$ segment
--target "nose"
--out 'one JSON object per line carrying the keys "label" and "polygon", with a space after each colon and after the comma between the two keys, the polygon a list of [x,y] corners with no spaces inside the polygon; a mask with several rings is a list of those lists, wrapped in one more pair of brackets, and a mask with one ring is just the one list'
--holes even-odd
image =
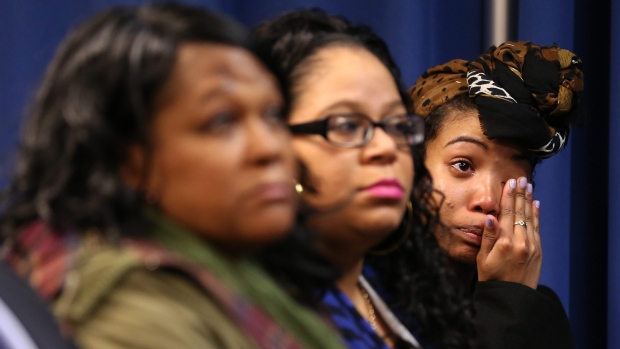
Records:
{"label": "nose", "polygon": [[260,166],[266,166],[281,161],[286,154],[293,154],[289,143],[290,137],[283,125],[277,125],[272,122],[265,120],[259,116],[256,117],[251,117],[247,124],[246,154],[248,159],[252,164]]}
{"label": "nose", "polygon": [[496,180],[490,176],[486,178],[483,178],[472,188],[474,191],[470,201],[469,208],[470,211],[480,212],[493,215],[497,217],[499,212],[499,206],[502,189],[502,185],[500,180]]}
{"label": "nose", "polygon": [[398,146],[392,137],[387,134],[381,127],[375,127],[371,138],[368,144],[366,144],[363,148],[362,154],[364,162],[383,163],[390,163],[395,161],[397,157]]}

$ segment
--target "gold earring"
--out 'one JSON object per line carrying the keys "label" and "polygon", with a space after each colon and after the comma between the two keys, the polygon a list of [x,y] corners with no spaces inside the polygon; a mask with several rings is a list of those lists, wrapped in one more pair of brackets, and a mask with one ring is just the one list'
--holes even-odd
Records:
{"label": "gold earring", "polygon": [[304,189],[303,188],[302,184],[298,183],[300,182],[294,181],[294,184],[295,190],[297,193],[298,194],[302,194]]}
{"label": "gold earring", "polygon": [[396,243],[383,250],[370,250],[369,253],[375,255],[380,255],[378,256],[386,255],[393,252],[399,248],[405,243],[408,238],[410,234],[413,223],[413,211],[412,202],[408,200],[407,207],[407,222],[401,237]]}

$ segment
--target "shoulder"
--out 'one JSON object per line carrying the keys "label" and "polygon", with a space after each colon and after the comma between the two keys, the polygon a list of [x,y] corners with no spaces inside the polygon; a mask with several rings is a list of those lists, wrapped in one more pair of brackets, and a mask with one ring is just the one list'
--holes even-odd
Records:
{"label": "shoulder", "polygon": [[56,304],[56,310],[67,322],[73,330],[76,341],[81,347],[113,348],[117,347],[146,348],[254,348],[247,339],[189,274],[178,268],[170,268],[159,264],[155,252],[145,255],[133,248],[121,247],[111,247],[101,249],[79,260],[79,264],[68,276],[66,286]]}
{"label": "shoulder", "polygon": [[475,321],[478,332],[478,338],[481,342],[483,348],[573,348],[571,330],[566,313],[555,292],[544,286],[541,291],[521,284],[502,281],[477,282],[474,294]]}
{"label": "shoulder", "polygon": [[557,304],[557,305],[562,306],[561,300],[555,291],[549,287],[544,285],[539,285],[536,290],[541,294],[548,298]]}

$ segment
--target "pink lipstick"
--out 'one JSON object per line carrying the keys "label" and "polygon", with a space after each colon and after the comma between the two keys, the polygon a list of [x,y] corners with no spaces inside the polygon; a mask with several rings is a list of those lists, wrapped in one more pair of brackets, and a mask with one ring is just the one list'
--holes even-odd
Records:
{"label": "pink lipstick", "polygon": [[404,194],[404,191],[401,185],[397,180],[393,179],[385,179],[377,182],[365,188],[365,191],[371,195],[378,198],[385,199],[398,200],[402,198]]}

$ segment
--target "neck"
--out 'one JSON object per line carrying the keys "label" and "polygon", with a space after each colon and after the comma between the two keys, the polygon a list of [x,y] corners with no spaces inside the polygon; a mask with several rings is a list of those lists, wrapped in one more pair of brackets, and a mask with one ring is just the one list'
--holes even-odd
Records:
{"label": "neck", "polygon": [[361,264],[367,251],[366,247],[356,246],[352,244],[342,244],[331,242],[329,242],[318,240],[318,250],[334,265],[343,273],[353,270]]}
{"label": "neck", "polygon": [[359,299],[360,294],[358,286],[358,280],[361,274],[364,260],[360,259],[357,264],[353,265],[347,270],[342,270],[342,274],[340,278],[336,281],[336,286],[354,303],[358,303],[355,301]]}
{"label": "neck", "polygon": [[321,253],[329,259],[331,263],[337,267],[341,274],[340,278],[336,281],[336,285],[353,303],[357,307],[364,304],[362,299],[357,285],[359,277],[362,272],[366,249],[351,243],[346,244],[342,243],[337,243],[333,241],[326,241],[319,239],[318,246]]}

